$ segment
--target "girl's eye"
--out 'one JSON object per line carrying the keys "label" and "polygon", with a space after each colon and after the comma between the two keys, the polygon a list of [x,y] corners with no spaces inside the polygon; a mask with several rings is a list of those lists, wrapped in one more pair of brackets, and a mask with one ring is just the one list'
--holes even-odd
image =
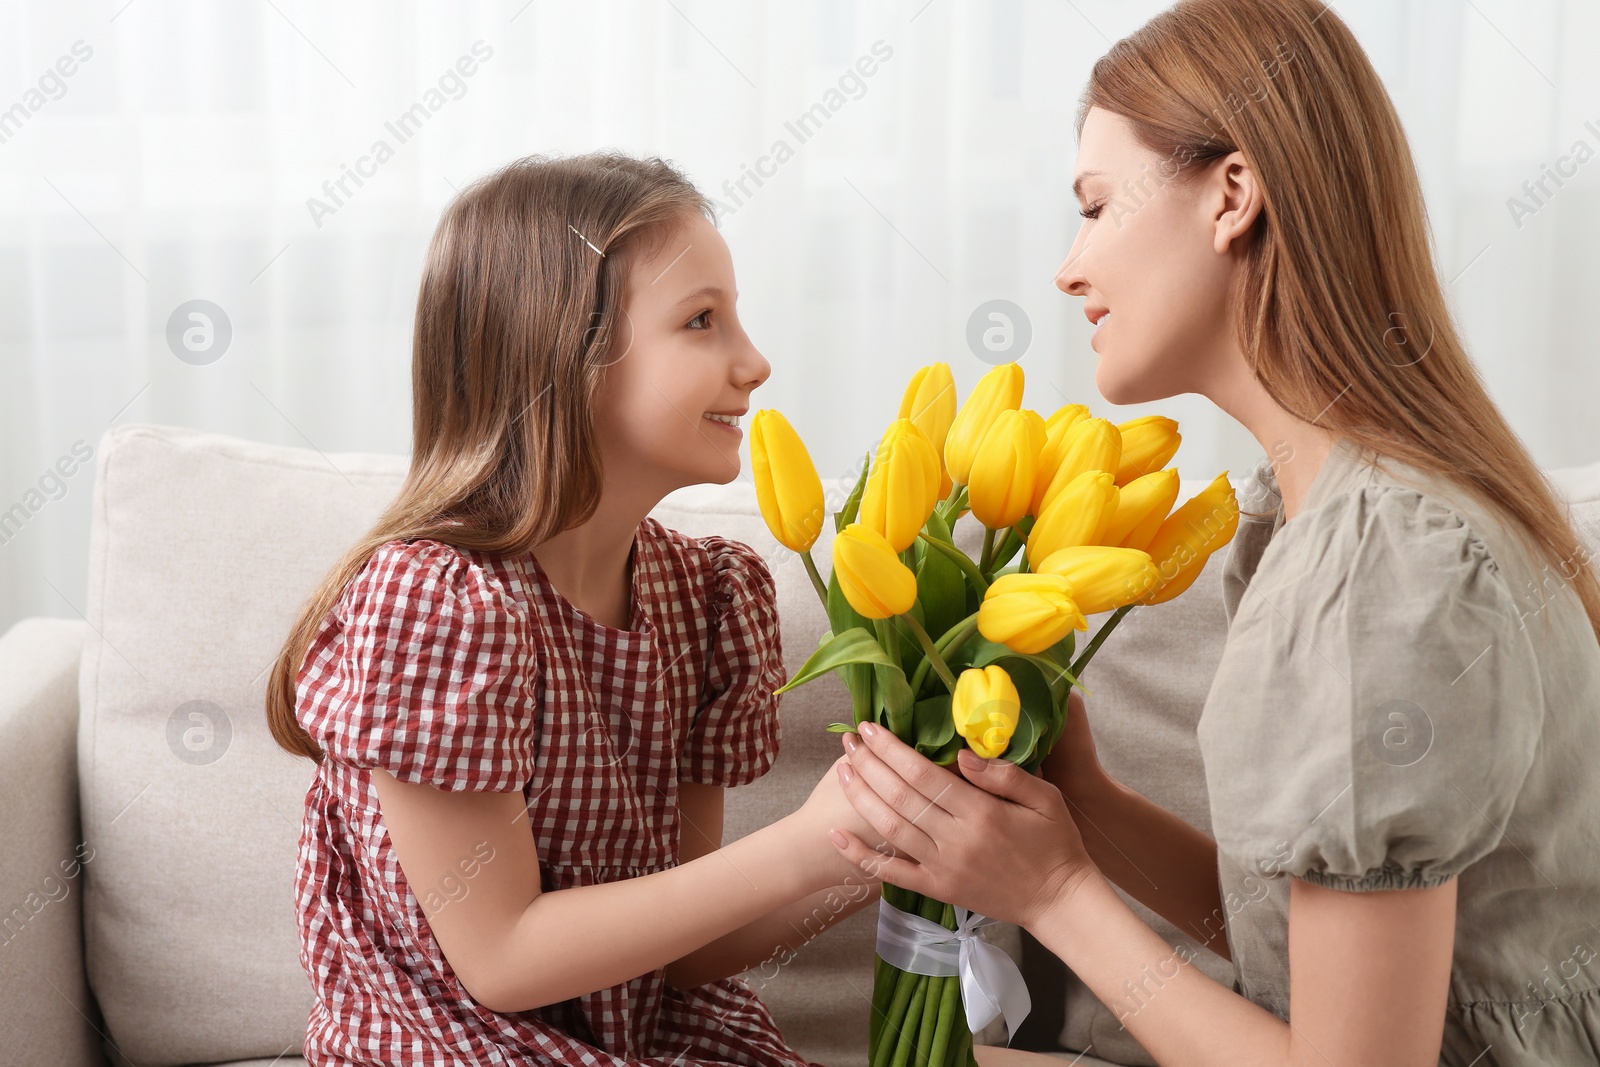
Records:
{"label": "girl's eye", "polygon": [[1080,210],[1080,216],[1087,219],[1095,219],[1099,217],[1104,205],[1103,203],[1093,205],[1089,208]]}
{"label": "girl's eye", "polygon": [[688,328],[703,330],[709,328],[709,322],[699,326],[694,325],[708,319],[711,314],[711,309],[704,309],[686,324]]}

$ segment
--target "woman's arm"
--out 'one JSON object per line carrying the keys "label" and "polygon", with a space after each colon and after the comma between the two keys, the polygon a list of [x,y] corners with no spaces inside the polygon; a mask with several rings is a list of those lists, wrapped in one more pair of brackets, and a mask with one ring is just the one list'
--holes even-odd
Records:
{"label": "woman's arm", "polygon": [[1113,779],[1099,763],[1081,694],[1074,689],[1069,697],[1066,723],[1062,736],[1041,766],[1042,776],[1057,786],[1067,801],[1089,856],[1110,881],[1216,954],[1229,959],[1214,840],[1173,813]]}
{"label": "woman's arm", "polygon": [[1100,783],[1066,797],[1090,858],[1109,880],[1220,957],[1231,958],[1225,934],[1225,917],[1218,878],[1215,841],[1176,815],[1107,776]]}
{"label": "woman's arm", "polygon": [[[474,999],[495,1012],[525,1011],[613,986],[662,966],[819,890],[861,875],[831,847],[824,833],[831,825],[857,828],[878,840],[843,798],[831,767],[801,809],[727,846],[672,868],[637,878],[542,893],[539,864],[522,793],[451,792],[401,781],[381,769],[371,771],[381,810],[398,861],[452,970]],[[444,883],[460,888],[440,902],[429,888]],[[464,883],[465,865],[474,854],[481,860]]]}
{"label": "woman's arm", "polygon": [[1175,1067],[1324,1067],[1328,1065],[1384,1063],[1396,1067],[1432,1067],[1439,1059],[1454,941],[1456,881],[1428,889],[1344,892],[1293,879],[1290,892],[1290,1021],[1286,1022],[1212,980],[1189,962],[1188,950],[1171,947],[1132,912],[1104,878],[1095,873],[1062,894],[1023,925],[1082,979],[1158,1063]]}
{"label": "woman's arm", "polygon": [[1089,859],[1060,790],[1002,759],[985,761],[960,753],[960,776],[934,764],[888,732],[862,725],[865,742],[853,746],[845,794],[894,847],[888,855],[846,832],[836,842],[845,856],[874,877],[1023,926],[1079,976],[1163,1067],[1218,1067],[1245,1064],[1297,1067],[1376,1063],[1407,1067],[1436,1064],[1440,1049],[1454,943],[1456,882],[1426,889],[1344,892],[1292,880],[1289,904],[1290,1019],[1287,1023],[1187,965],[1194,949],[1169,945],[1140,919]]}
{"label": "woman's arm", "polygon": [[[686,989],[740,973],[759,965],[765,977],[771,978],[811,939],[880,898],[880,884],[857,875],[840,884],[827,887],[760,918],[672,962],[666,967],[665,980],[675,988]],[[688,862],[721,848],[725,791],[720,787],[691,783],[679,783],[680,862]]]}

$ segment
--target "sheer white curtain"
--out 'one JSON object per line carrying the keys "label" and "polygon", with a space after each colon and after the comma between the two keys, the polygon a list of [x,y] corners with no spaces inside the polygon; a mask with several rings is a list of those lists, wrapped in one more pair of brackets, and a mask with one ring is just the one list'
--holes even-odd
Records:
{"label": "sheer white curtain", "polygon": [[[30,613],[74,617],[83,606],[93,448],[109,425],[132,420],[177,424],[324,451],[407,451],[409,331],[420,256],[442,205],[464,181],[523,154],[611,147],[674,159],[726,208],[722,222],[739,275],[742,319],[775,368],[755,404],[783,409],[806,437],[824,473],[844,473],[893,414],[901,385],[916,365],[946,359],[964,392],[987,368],[965,341],[970,314],[988,299],[1011,300],[1031,322],[1026,403],[1043,411],[1076,399],[1117,420],[1147,412],[1099,401],[1081,305],[1051,285],[1079,222],[1071,192],[1074,105],[1094,58],[1165,5],[1143,0],[815,0],[809,3],[660,0],[319,4],[301,0],[36,2],[0,6],[0,629]],[[1496,398],[1547,466],[1600,460],[1587,408],[1600,391],[1595,238],[1600,218],[1600,76],[1587,53],[1600,38],[1597,0],[1335,0],[1373,57],[1402,113],[1423,173],[1439,258],[1471,346]],[[1185,478],[1241,470],[1261,453],[1254,440],[1197,396],[1150,406],[1183,422]],[[181,344],[190,301],[208,301],[214,333],[200,355]]]}

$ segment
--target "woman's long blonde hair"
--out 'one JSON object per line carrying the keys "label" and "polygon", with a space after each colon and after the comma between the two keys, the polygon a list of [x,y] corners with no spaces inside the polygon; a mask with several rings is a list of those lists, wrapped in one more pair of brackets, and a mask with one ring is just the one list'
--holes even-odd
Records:
{"label": "woman's long blonde hair", "polygon": [[1241,152],[1259,179],[1264,198],[1230,302],[1237,312],[1241,346],[1257,380],[1283,409],[1379,453],[1451,480],[1483,502],[1534,555],[1555,565],[1560,582],[1571,582],[1600,638],[1600,583],[1567,506],[1492,402],[1456,331],[1433,260],[1424,201],[1402,125],[1376,72],[1347,26],[1321,0],[1182,0],[1112,47],[1094,66],[1077,115],[1078,134],[1092,106],[1128,119],[1142,144],[1162,159],[1156,181],[1185,181],[1234,151]]}
{"label": "woman's long blonde hair", "polygon": [[431,538],[462,548],[500,554],[520,554],[592,516],[604,478],[594,437],[593,401],[615,350],[630,340],[623,310],[630,261],[651,254],[678,223],[697,214],[712,218],[711,204],[676,168],[661,160],[597,153],[565,158],[523,157],[473,182],[445,208],[426,253],[415,315],[412,360],[413,447],[408,474],[396,498],[337,562],[305,603],[272,669],[266,696],[267,720],[275,741],[288,752],[321,761],[322,752],[296,720],[297,678],[310,642],[347,585],[379,546],[394,539]]}

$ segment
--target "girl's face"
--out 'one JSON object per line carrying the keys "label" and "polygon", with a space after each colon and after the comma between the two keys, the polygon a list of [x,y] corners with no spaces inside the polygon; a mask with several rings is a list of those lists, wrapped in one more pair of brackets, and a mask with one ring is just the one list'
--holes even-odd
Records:
{"label": "girl's face", "polygon": [[684,485],[732,482],[739,473],[743,428],[707,416],[719,413],[743,424],[753,390],[768,378],[772,368],[743,331],[735,310],[737,294],[730,252],[712,222],[696,214],[674,229],[653,256],[633,262],[616,348],[607,372],[597,417],[604,447],[608,482],[619,476],[660,495]]}
{"label": "girl's face", "polygon": [[1089,342],[1099,357],[1095,386],[1110,403],[1121,405],[1152,401],[1187,392],[1211,393],[1240,357],[1227,306],[1227,291],[1244,244],[1234,238],[1247,231],[1260,206],[1254,183],[1241,154],[1234,152],[1183,184],[1170,180],[1174,166],[1136,141],[1132,126],[1118,114],[1093,106],[1086,116],[1080,140],[1074,189],[1084,218],[1069,255],[1055,276],[1058,289],[1085,298],[1084,312],[1097,326]]}

